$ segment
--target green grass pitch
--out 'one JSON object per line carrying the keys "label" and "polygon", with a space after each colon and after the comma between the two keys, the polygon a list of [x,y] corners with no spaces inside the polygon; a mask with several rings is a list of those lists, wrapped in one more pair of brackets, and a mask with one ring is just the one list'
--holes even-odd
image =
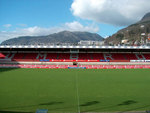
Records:
{"label": "green grass pitch", "polygon": [[0,69],[0,113],[5,111],[9,111],[11,113],[17,113],[23,112],[27,113],[34,112],[38,109],[48,109],[48,113],[68,113],[81,111],[82,112],[103,112],[107,111],[111,112],[118,111],[143,111],[150,110],[150,69],[109,69],[105,70],[97,69],[99,70],[93,69],[88,69],[90,70],[84,69],[45,69]]}

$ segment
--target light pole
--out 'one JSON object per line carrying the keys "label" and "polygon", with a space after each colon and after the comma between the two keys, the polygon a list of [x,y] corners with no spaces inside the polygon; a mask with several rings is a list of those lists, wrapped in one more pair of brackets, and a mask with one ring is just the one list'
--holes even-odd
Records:
{"label": "light pole", "polygon": [[144,41],[145,33],[143,31],[145,30],[143,30],[145,26],[143,25],[140,26],[142,30],[141,37],[141,45],[144,45],[145,42]]}
{"label": "light pole", "polygon": [[141,45],[144,45],[144,39],[145,33],[141,33]]}

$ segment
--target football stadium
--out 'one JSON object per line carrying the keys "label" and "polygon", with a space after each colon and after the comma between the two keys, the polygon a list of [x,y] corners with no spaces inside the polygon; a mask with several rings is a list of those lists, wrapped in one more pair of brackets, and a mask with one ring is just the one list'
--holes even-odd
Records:
{"label": "football stadium", "polygon": [[35,113],[33,112],[42,113],[88,113],[103,113],[147,113],[150,109],[150,89],[149,85],[150,75],[149,77],[150,69],[150,47],[146,46],[140,46],[136,47],[130,46],[59,46],[55,45],[47,46],[21,45],[12,46],[10,45],[2,45],[0,48],[0,106],[0,112],[5,113]]}
{"label": "football stadium", "polygon": [[150,113],[150,0],[0,0],[0,113]]}

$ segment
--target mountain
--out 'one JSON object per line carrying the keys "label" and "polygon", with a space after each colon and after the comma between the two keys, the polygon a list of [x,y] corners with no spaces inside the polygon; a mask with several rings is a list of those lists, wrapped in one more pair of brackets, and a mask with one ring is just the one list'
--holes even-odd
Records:
{"label": "mountain", "polygon": [[128,45],[143,45],[141,44],[146,43],[146,39],[148,38],[148,34],[150,33],[150,12],[146,14],[140,21],[125,28],[120,30],[116,33],[106,39],[105,42],[108,45],[116,45],[121,44],[123,40],[126,40]]}
{"label": "mountain", "polygon": [[77,43],[81,40],[86,40],[101,41],[104,39],[99,35],[95,33],[83,32],[74,32],[66,31],[62,31],[62,32],[51,34],[47,36],[21,36],[23,37],[14,38],[7,40],[1,43],[1,45],[7,45],[5,44],[14,45],[19,45],[24,44],[22,45],[27,44],[25,45],[32,44],[42,44],[57,43],[55,44],[60,43]]}
{"label": "mountain", "polygon": [[148,13],[142,18],[140,22],[150,21],[150,12]]}

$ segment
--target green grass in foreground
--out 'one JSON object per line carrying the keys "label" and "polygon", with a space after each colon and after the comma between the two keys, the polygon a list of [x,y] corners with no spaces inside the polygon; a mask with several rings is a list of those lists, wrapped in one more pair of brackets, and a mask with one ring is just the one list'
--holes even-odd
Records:
{"label": "green grass in foreground", "polygon": [[49,113],[52,112],[56,113],[61,112],[59,113],[68,112],[78,112],[77,86],[78,86],[79,100],[80,108],[81,112],[91,112],[114,111],[139,111],[150,110],[150,69],[125,69],[127,70],[120,69],[96,70],[92,69],[86,70],[80,70],[58,69],[0,69],[0,112],[4,111],[27,112],[34,112],[38,109],[48,109]]}

